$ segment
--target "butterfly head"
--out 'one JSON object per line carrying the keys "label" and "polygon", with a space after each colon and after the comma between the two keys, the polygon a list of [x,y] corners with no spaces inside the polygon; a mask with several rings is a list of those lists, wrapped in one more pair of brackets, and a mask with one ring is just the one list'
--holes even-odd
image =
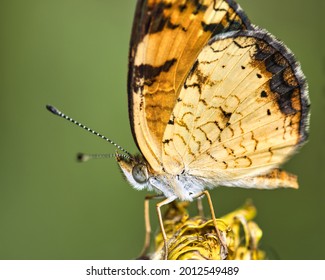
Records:
{"label": "butterfly head", "polygon": [[177,175],[166,173],[159,173],[154,171],[144,157],[140,155],[134,156],[129,156],[121,154],[116,154],[117,161],[123,173],[127,180],[135,189],[140,190],[156,191],[157,193],[169,198],[171,197],[186,201],[193,201],[193,195],[202,192],[203,186],[199,180],[193,181],[192,177],[185,174],[177,174]]}
{"label": "butterfly head", "polygon": [[145,159],[141,156],[139,155],[131,157],[119,154],[116,154],[116,158],[119,165],[124,175],[130,184],[135,188],[139,190],[141,190],[145,188],[148,188],[148,182],[150,175],[148,164]]}

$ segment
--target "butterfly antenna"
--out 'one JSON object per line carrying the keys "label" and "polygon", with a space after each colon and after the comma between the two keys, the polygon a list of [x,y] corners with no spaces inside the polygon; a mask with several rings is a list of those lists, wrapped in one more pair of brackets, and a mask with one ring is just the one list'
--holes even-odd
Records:
{"label": "butterfly antenna", "polygon": [[77,161],[81,162],[85,162],[91,159],[99,159],[110,158],[115,157],[115,154],[92,154],[82,153],[78,153],[76,157]]}
{"label": "butterfly antenna", "polygon": [[129,155],[121,154],[116,154],[118,153],[112,154],[92,154],[82,153],[78,153],[76,157],[77,161],[81,162],[85,162],[91,159],[103,159],[115,157],[118,155],[119,157],[123,157],[127,159],[130,159],[130,157]]}
{"label": "butterfly antenna", "polygon": [[46,107],[50,112],[71,122],[99,137],[105,140],[116,147],[116,148],[125,153],[130,157],[132,157],[132,155],[123,148],[115,143],[115,142],[108,138],[80,123],[71,118],[63,113],[53,106],[51,105],[46,105]]}

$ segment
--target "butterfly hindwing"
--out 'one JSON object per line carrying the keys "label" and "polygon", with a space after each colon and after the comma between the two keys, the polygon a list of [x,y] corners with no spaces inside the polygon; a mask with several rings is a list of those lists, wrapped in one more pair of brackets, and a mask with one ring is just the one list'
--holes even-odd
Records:
{"label": "butterfly hindwing", "polygon": [[[176,174],[184,169],[188,174],[198,177],[212,178],[216,183],[234,181],[242,178],[263,174],[275,168],[294,152],[307,139],[308,113],[309,103],[305,79],[298,64],[290,51],[279,41],[265,31],[256,29],[245,31],[232,32],[215,36],[202,50],[187,77],[182,88],[164,134],[163,145],[163,163],[167,172]],[[274,171],[268,178],[288,175]]]}
{"label": "butterfly hindwing", "polygon": [[215,0],[138,0],[130,47],[128,84],[129,108],[130,119],[133,135],[140,150],[151,166],[157,172],[162,171],[162,143],[165,130],[186,78],[189,72],[202,49],[213,36],[233,30],[244,30],[252,28],[242,9],[233,1]]}

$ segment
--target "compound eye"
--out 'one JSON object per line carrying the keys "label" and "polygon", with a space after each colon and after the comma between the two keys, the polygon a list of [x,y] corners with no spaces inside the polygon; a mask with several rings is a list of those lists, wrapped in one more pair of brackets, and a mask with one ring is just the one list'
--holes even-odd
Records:
{"label": "compound eye", "polygon": [[138,164],[134,166],[132,170],[132,175],[135,181],[140,184],[146,183],[148,179],[148,172],[147,167],[143,164]]}

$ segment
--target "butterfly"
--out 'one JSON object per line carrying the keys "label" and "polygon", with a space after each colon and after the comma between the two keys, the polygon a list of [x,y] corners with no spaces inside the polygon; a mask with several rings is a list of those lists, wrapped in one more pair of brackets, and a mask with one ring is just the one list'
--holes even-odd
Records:
{"label": "butterfly", "polygon": [[160,206],[176,199],[191,201],[205,190],[220,186],[266,189],[274,189],[283,187],[298,188],[297,177],[278,168],[283,163],[305,143],[308,136],[309,114],[309,102],[307,82],[299,64],[292,53],[287,47],[268,32],[251,24],[245,13],[234,0],[138,0],[135,13],[129,55],[128,92],[129,117],[133,136],[141,154],[129,157],[117,156],[117,160],[126,178],[135,189],[144,189],[157,191],[167,199]]}
{"label": "butterfly", "polygon": [[[212,205],[207,190],[220,186],[266,189],[273,189],[285,187],[298,189],[297,177],[278,168],[305,143],[308,137],[310,103],[307,82],[299,64],[290,50],[280,41],[266,31],[252,24],[240,6],[234,0],[137,0],[129,52],[128,95],[129,116],[132,133],[140,154],[132,155],[114,143],[125,154],[116,154],[117,161],[128,182],[136,189],[154,191],[166,199],[157,204],[159,220],[165,243],[167,238],[164,232],[160,207],[177,199],[184,201],[191,201],[203,194],[207,194],[213,220],[215,220]],[[79,125],[104,138],[99,134],[76,122],[53,107],[48,105],[49,110]],[[145,248],[148,247],[150,230],[147,229]]]}

